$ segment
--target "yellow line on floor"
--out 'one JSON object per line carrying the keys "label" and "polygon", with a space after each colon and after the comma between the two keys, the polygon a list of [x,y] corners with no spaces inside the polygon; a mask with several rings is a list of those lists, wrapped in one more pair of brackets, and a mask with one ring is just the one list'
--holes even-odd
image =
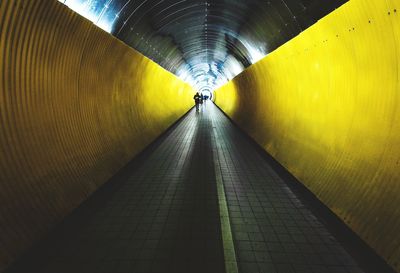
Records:
{"label": "yellow line on floor", "polygon": [[218,140],[218,133],[213,119],[211,117],[213,126],[212,134],[213,142],[213,151],[214,163],[215,175],[217,186],[218,197],[220,217],[222,238],[223,242],[224,255],[225,265],[225,269],[226,273],[238,273],[238,269],[235,250],[233,240],[231,229],[229,213],[226,198],[221,169],[220,160],[219,156],[218,151],[221,147],[217,140]]}

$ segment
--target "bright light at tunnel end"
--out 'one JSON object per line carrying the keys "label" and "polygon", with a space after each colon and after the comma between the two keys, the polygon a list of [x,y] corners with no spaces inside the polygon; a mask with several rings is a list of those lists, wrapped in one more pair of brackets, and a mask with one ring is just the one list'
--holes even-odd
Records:
{"label": "bright light at tunnel end", "polygon": [[[212,92],[221,87],[245,70],[246,67],[232,55],[228,55],[222,65],[222,69],[218,67],[218,64],[214,62],[209,63],[201,62],[201,59],[195,66],[190,68],[185,65],[180,68],[177,74],[179,78],[193,86],[196,91],[209,90]],[[251,45],[250,43],[246,43],[245,45],[250,57],[250,63],[253,64],[261,60],[267,55],[265,51],[265,45],[259,46]]]}

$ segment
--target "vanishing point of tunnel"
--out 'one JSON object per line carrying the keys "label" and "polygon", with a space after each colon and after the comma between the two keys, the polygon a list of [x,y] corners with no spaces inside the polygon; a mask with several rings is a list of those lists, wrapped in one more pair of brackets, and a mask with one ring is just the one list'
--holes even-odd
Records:
{"label": "vanishing point of tunnel", "polygon": [[0,273],[7,273],[301,273],[400,273],[400,0],[26,0],[0,0]]}

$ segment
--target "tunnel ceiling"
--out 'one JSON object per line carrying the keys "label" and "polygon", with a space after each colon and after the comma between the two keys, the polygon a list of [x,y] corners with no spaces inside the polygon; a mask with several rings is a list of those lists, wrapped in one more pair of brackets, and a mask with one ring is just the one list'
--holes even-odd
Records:
{"label": "tunnel ceiling", "polygon": [[260,59],[313,24],[318,20],[348,0],[210,0],[206,1],[196,0],[59,0],[71,8],[151,59],[189,83],[199,90],[211,90],[223,84]]}

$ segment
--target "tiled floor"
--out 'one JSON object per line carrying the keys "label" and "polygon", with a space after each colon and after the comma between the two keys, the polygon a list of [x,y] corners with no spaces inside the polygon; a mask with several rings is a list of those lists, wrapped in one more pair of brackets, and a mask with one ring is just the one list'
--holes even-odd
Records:
{"label": "tiled floor", "polygon": [[[238,272],[299,273],[357,273],[362,272],[350,256],[313,214],[279,177],[255,148],[212,103],[208,101],[198,114],[193,110],[155,145],[133,163],[128,175],[118,181],[111,181],[117,186],[97,193],[69,219],[53,233],[50,238],[16,263],[8,272],[31,273],[81,273],[158,272],[235,272],[235,267],[225,270],[224,251],[226,242],[222,240],[222,233],[230,233],[228,237],[233,239],[234,253]],[[229,216],[229,230],[221,224],[220,211],[222,199],[226,200]],[[225,199],[217,188],[218,181],[223,183]]]}
{"label": "tiled floor", "polygon": [[218,138],[218,160],[221,167],[229,213],[233,238],[240,272],[319,273],[358,273],[362,271],[336,240],[294,193],[287,186],[259,153],[255,152],[255,148],[218,109],[212,107],[209,114]]}

